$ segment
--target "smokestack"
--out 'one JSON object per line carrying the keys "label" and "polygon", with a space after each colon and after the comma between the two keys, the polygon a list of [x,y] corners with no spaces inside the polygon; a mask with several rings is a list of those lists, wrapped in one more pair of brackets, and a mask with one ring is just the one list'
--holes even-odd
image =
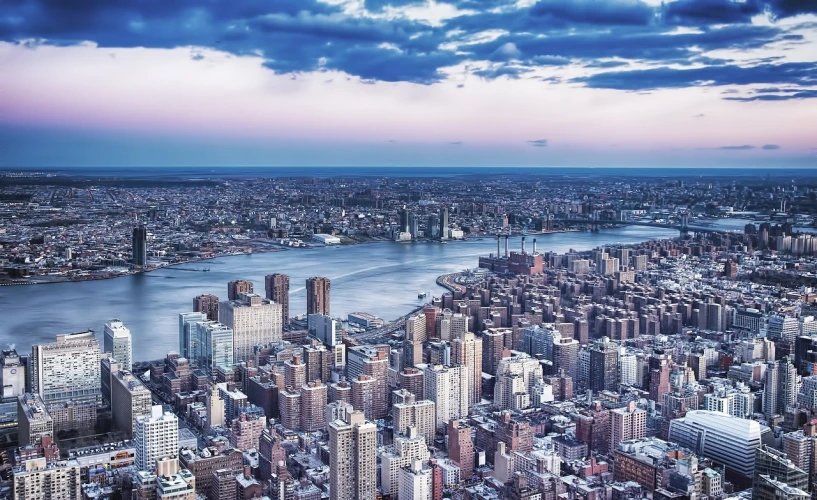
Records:
{"label": "smokestack", "polygon": [[509,256],[509,237],[507,234],[505,237],[505,258],[508,258]]}
{"label": "smokestack", "polygon": [[527,239],[523,236],[521,240],[521,252],[524,256],[525,252],[525,239]]}
{"label": "smokestack", "polygon": [[500,243],[501,237],[498,233],[497,235],[497,252],[496,257],[499,258],[501,254]]}
{"label": "smokestack", "polygon": [[535,237],[533,240],[533,254],[535,255],[537,252],[537,241]]}

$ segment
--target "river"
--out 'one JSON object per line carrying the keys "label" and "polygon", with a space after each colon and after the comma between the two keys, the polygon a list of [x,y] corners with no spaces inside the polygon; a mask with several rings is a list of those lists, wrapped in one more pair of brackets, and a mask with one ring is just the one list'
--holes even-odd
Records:
{"label": "river", "polygon": [[[134,360],[159,359],[171,350],[177,350],[178,313],[192,310],[192,299],[198,295],[210,292],[225,300],[227,282],[234,279],[248,279],[254,282],[256,293],[264,294],[264,275],[275,272],[289,274],[291,283],[290,308],[292,315],[303,313],[305,308],[304,280],[310,276],[327,276],[332,280],[331,297],[331,314],[336,317],[355,311],[366,311],[388,320],[397,318],[421,303],[416,296],[420,291],[438,295],[444,291],[434,283],[439,275],[477,266],[477,257],[496,251],[496,241],[490,238],[479,240],[447,243],[376,243],[337,247],[294,249],[278,252],[218,258],[214,261],[193,263],[147,273],[105,280],[22,286],[0,287],[0,347],[5,348],[13,343],[19,353],[29,353],[32,343],[53,342],[55,335],[89,329],[95,330],[100,340],[104,322],[117,317],[132,331]],[[625,227],[594,232],[576,232],[536,235],[539,251],[587,250],[606,244],[630,244],[652,239],[678,236],[676,231],[638,227]],[[185,272],[178,269],[210,267],[210,272]],[[512,250],[519,248],[519,237],[511,239]],[[527,236],[527,245],[531,248],[532,236]]]}

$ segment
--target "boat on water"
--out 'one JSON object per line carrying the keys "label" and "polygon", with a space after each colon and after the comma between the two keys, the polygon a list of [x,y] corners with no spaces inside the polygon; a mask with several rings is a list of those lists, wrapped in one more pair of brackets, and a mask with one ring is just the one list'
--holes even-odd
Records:
{"label": "boat on water", "polygon": [[427,297],[428,295],[428,293],[426,292],[422,292],[418,293],[418,299],[423,299]]}

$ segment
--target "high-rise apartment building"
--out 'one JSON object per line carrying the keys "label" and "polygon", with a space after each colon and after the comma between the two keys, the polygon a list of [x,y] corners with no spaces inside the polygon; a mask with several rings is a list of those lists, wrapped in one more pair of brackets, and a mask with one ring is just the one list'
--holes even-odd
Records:
{"label": "high-rise apartment building", "polygon": [[472,427],[463,421],[452,419],[447,423],[448,447],[448,457],[460,467],[460,476],[462,480],[466,480],[470,479],[473,473],[475,463],[474,446],[472,438]]}
{"label": "high-rise apartment building", "polygon": [[306,432],[315,432],[325,428],[325,410],[328,399],[328,389],[326,385],[319,381],[312,381],[302,386],[300,401],[301,405],[300,410],[300,429]]}
{"label": "high-rise apartment building", "polygon": [[453,365],[463,365],[467,369],[468,375],[468,401],[470,407],[479,404],[481,400],[482,382],[482,369],[483,357],[482,353],[483,343],[481,338],[476,336],[472,333],[466,333],[462,336],[451,341],[451,360]]}
{"label": "high-rise apartment building", "polygon": [[195,324],[197,343],[195,351],[198,356],[190,360],[212,375],[220,369],[230,371],[235,364],[234,333],[232,329],[226,325],[215,321],[208,321]]}
{"label": "high-rise apartment building", "polygon": [[139,225],[133,229],[132,238],[132,263],[134,266],[143,267],[147,265],[147,229],[145,225]]}
{"label": "high-rise apartment building", "polygon": [[80,500],[83,496],[81,488],[81,479],[80,464],[75,460],[62,461],[49,464],[45,458],[35,458],[26,461],[21,465],[13,469],[13,498],[21,500]]}
{"label": "high-rise apartment building", "polygon": [[198,312],[188,312],[179,314],[179,328],[178,332],[179,344],[179,356],[189,359],[199,359],[201,349],[200,340],[198,337],[197,323],[208,321],[207,313],[200,311]]}
{"label": "high-rise apartment building", "polygon": [[[512,351],[511,356],[501,359],[497,369],[497,376],[494,389],[494,404],[497,408],[506,409],[513,408],[522,409],[530,405],[530,397],[536,386],[543,380],[543,372],[542,367],[538,360],[523,353]],[[527,397],[527,404],[517,401],[521,395]]]}
{"label": "high-rise apartment building", "polygon": [[580,345],[577,339],[562,336],[557,336],[553,342],[552,351],[553,373],[558,374],[562,373],[573,380],[576,380],[578,371],[578,358]]}
{"label": "high-rise apartment building", "polygon": [[240,300],[242,294],[254,294],[254,285],[251,281],[245,280],[234,280],[229,282],[228,283],[228,301]]}
{"label": "high-rise apartment building", "polygon": [[422,460],[413,460],[410,464],[400,469],[399,472],[398,490],[400,499],[429,500],[433,500],[433,470],[429,467],[424,467]]}
{"label": "high-rise apartment building", "polygon": [[46,403],[76,400],[101,400],[100,346],[93,331],[88,331],[71,334],[57,335],[55,343],[34,344],[30,362],[31,378],[31,392],[40,394]]}
{"label": "high-rise apartment building", "polygon": [[646,429],[647,411],[635,407],[635,402],[631,401],[627,407],[614,409],[610,411],[610,436],[609,445],[610,449],[616,449],[620,442],[629,440],[643,438],[646,434]]}
{"label": "high-rise apartment building", "polygon": [[238,418],[233,419],[231,426],[230,439],[230,444],[235,448],[243,452],[252,449],[257,449],[262,432],[266,426],[266,419],[259,407],[248,407],[243,410]]}
{"label": "high-rise apartment building", "polygon": [[149,415],[136,417],[134,424],[134,440],[136,451],[135,464],[138,469],[144,471],[152,471],[155,467],[156,460],[161,458],[177,456],[179,451],[178,439],[179,435],[179,426],[177,417],[172,413],[163,411],[162,405],[151,406],[151,411]]}
{"label": "high-rise apartment building", "polygon": [[490,328],[480,333],[483,343],[483,371],[492,375],[496,375],[497,368],[505,350],[510,344],[513,330],[508,328]]}
{"label": "high-rise apartment building", "polygon": [[778,415],[785,415],[786,409],[796,403],[799,386],[800,377],[797,373],[796,367],[790,362],[788,356],[773,363],[769,363],[766,370],[763,397],[763,413],[766,418],[770,419]]}
{"label": "high-rise apartment building", "polygon": [[26,367],[18,354],[13,348],[9,350],[3,350],[0,354],[0,387],[2,387],[2,392],[0,392],[0,400],[7,401],[13,401],[26,392]]}
{"label": "high-rise apartment building", "polygon": [[787,433],[783,435],[783,450],[790,461],[797,467],[803,470],[808,474],[809,480],[809,484],[808,491],[812,491],[815,486],[815,474],[817,474],[817,423],[812,421],[804,425],[803,429]]}
{"label": "high-rise apartment building", "polygon": [[152,406],[152,393],[139,379],[127,371],[115,371],[111,377],[111,404],[112,418],[117,428],[126,433],[129,439],[134,439],[134,423],[136,418],[150,415]]}
{"label": "high-rise apartment building", "polygon": [[409,427],[415,428],[418,434],[423,437],[428,445],[433,445],[435,434],[435,421],[436,417],[435,410],[435,402],[428,400],[417,400],[414,395],[410,395],[401,402],[394,404],[392,408],[394,434],[407,434]]}
{"label": "high-rise apartment building", "polygon": [[303,347],[303,355],[305,367],[305,381],[310,382],[314,381],[329,382],[331,379],[332,369],[334,366],[334,353],[321,343],[316,345],[311,345]]}
{"label": "high-rise apartment building", "polygon": [[350,347],[347,352],[347,379],[354,381],[361,375],[366,375],[376,379],[376,386],[370,415],[372,420],[383,418],[388,414],[388,402],[389,394],[388,389],[389,347],[385,345],[378,346],[365,345]]}
{"label": "high-rise apartment building", "polygon": [[283,325],[286,326],[289,324],[290,313],[289,306],[289,298],[290,280],[288,275],[278,273],[274,273],[265,276],[265,293],[268,300],[281,304]]}
{"label": "high-rise apartment building", "polygon": [[296,356],[284,362],[284,368],[285,386],[293,389],[298,390],[307,382],[306,373],[306,365],[302,363],[300,357]]}
{"label": "high-rise apartment building", "polygon": [[315,314],[330,315],[330,292],[331,284],[329,278],[321,277],[311,277],[306,280],[307,314]]}
{"label": "high-rise apartment building", "polygon": [[279,392],[278,400],[279,406],[280,423],[287,429],[296,430],[300,428],[301,422],[300,412],[301,410],[301,393],[300,389],[292,388],[287,388]]}
{"label": "high-rise apartment building", "polygon": [[381,490],[386,494],[397,496],[398,492],[399,471],[415,460],[426,461],[431,457],[427,444],[422,436],[420,436],[415,428],[408,428],[406,434],[396,435],[392,447],[380,455],[380,476]]}
{"label": "high-rise apartment building", "polygon": [[252,359],[255,347],[278,342],[282,340],[283,332],[282,313],[281,304],[272,302],[254,294],[241,294],[238,299],[222,302],[219,306],[219,321],[233,330],[234,362],[238,363]]}
{"label": "high-rise apartment building", "polygon": [[131,370],[133,362],[132,357],[132,339],[130,330],[117,318],[108,322],[104,326],[104,335],[103,344],[104,352],[112,354],[112,360],[122,365],[125,370]]}
{"label": "high-rise apartment building", "polygon": [[380,405],[375,401],[379,399],[381,386],[375,378],[367,375],[360,375],[351,381],[351,402],[353,407],[357,410],[363,411],[366,418],[370,420],[374,420],[375,407]]}
{"label": "high-rise apartment building", "polygon": [[193,311],[204,313],[209,321],[218,321],[218,316],[219,300],[218,296],[210,294],[204,294],[193,298]]}
{"label": "high-rise apartment building", "polygon": [[362,411],[355,411],[341,415],[345,418],[329,421],[329,442],[330,458],[329,462],[330,476],[330,500],[370,500],[376,498],[377,488],[377,426],[370,421],[366,421]]}
{"label": "high-rise apartment building", "polygon": [[604,390],[617,391],[619,382],[618,369],[618,345],[609,342],[606,337],[599,342],[595,343],[590,352],[589,388],[594,391],[602,391]]}
{"label": "high-rise apartment building", "polygon": [[665,354],[661,353],[655,353],[649,359],[649,387],[650,399],[659,403],[663,402],[664,394],[670,392],[670,380],[671,358]]}
{"label": "high-rise apartment building", "polygon": [[417,399],[421,400],[425,399],[424,392],[424,372],[416,367],[406,368],[399,373],[397,378],[398,386],[414,394]]}
{"label": "high-rise apartment building", "polygon": [[18,421],[18,442],[20,446],[34,445],[39,446],[42,442],[43,437],[54,438],[54,428],[53,421],[47,410],[45,405],[40,396],[36,394],[27,393],[18,397],[17,409]]}
{"label": "high-rise apartment building", "polygon": [[450,420],[463,418],[468,414],[469,382],[467,369],[463,366],[418,365],[424,369],[425,389],[425,398],[435,402],[436,408],[436,415],[435,428],[443,428]]}

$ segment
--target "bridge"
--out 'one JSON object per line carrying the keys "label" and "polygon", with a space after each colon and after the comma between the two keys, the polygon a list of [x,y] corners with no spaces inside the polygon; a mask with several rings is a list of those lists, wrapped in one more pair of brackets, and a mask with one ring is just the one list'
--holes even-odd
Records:
{"label": "bridge", "polygon": [[582,224],[592,226],[595,230],[601,225],[616,225],[620,226],[625,225],[679,230],[681,236],[687,236],[690,232],[697,233],[728,233],[731,231],[706,226],[692,225],[689,224],[689,214],[685,213],[681,215],[681,219],[680,223],[661,223],[641,221],[619,220],[600,219],[598,211],[594,211],[590,218],[585,218],[551,219],[553,223],[559,223],[567,225]]}

